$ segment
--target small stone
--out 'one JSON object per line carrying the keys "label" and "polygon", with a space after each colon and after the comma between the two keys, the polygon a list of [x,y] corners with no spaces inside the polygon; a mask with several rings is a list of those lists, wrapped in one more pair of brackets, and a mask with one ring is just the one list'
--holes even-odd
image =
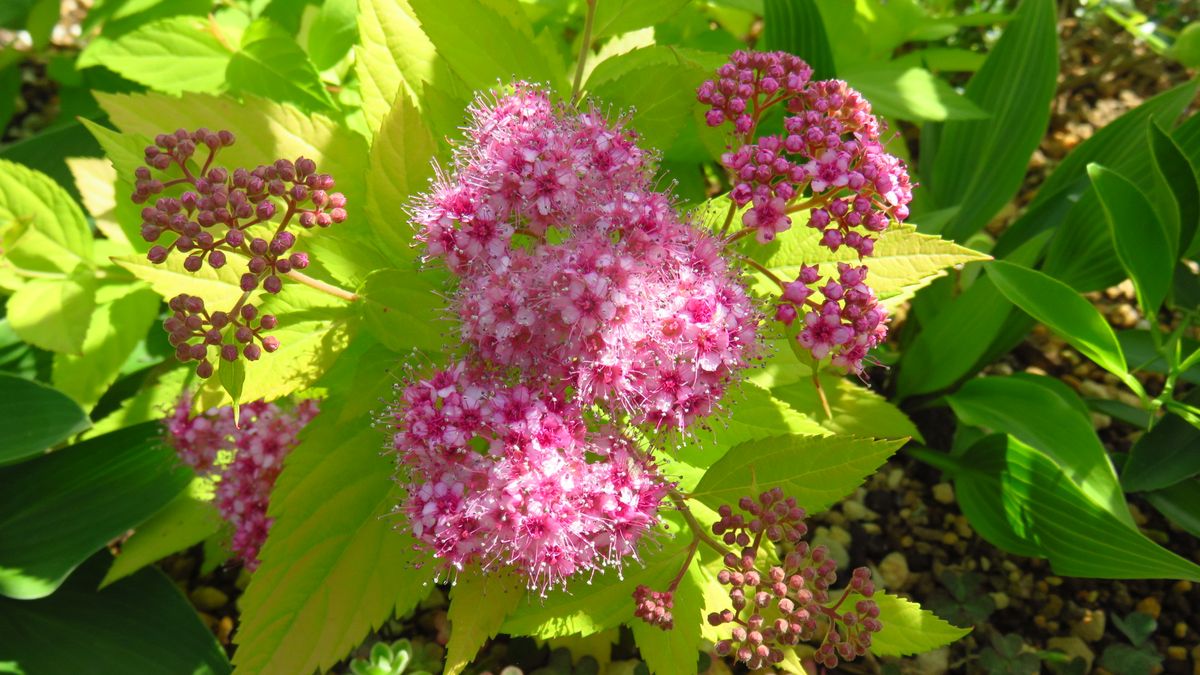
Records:
{"label": "small stone", "polygon": [[902,547],[906,548],[910,548],[914,545],[914,540],[912,536],[907,534],[903,535],[900,542]]}
{"label": "small stone", "polygon": [[197,614],[203,624],[211,631],[215,631],[217,624],[217,619],[211,615],[200,610]]}
{"label": "small stone", "polygon": [[202,586],[192,591],[190,597],[194,605],[201,610],[214,611],[224,607],[228,602],[228,598],[227,594],[220,590],[212,587]]}
{"label": "small stone", "polygon": [[1091,422],[1094,429],[1101,430],[1109,428],[1113,422],[1111,417],[1105,414],[1092,411],[1090,413]]}
{"label": "small stone", "polygon": [[918,655],[916,659],[918,672],[928,675],[942,675],[949,671],[950,659],[950,655],[949,648],[945,647]]}
{"label": "small stone", "polygon": [[1061,577],[1053,576],[1048,576],[1045,580],[1046,584],[1051,587],[1057,587],[1063,585],[1063,580]]}
{"label": "small stone", "polygon": [[234,624],[231,617],[226,616],[221,618],[218,624],[216,634],[218,641],[223,645],[228,645],[230,641],[230,637],[234,628]]}
{"label": "small stone", "polygon": [[991,570],[992,564],[989,558],[985,557],[979,559],[979,564],[980,568],[986,572]]}
{"label": "small stone", "polygon": [[1136,606],[1136,611],[1149,615],[1156,620],[1160,617],[1162,608],[1161,604],[1157,598],[1153,596],[1149,596],[1138,602]]}
{"label": "small stone", "polygon": [[1103,399],[1111,398],[1109,392],[1102,384],[1093,380],[1084,380],[1079,383],[1078,391],[1081,395],[1088,398]]}
{"label": "small stone", "polygon": [[1184,622],[1180,621],[1175,624],[1173,628],[1173,633],[1177,639],[1184,639],[1187,635],[1189,630],[1188,625]]}
{"label": "small stone", "polygon": [[1168,659],[1179,661],[1183,661],[1187,659],[1188,655],[1187,648],[1182,646],[1173,645],[1168,647],[1167,652]]}
{"label": "small stone", "polygon": [[959,542],[959,538],[957,534],[953,532],[947,532],[943,534],[941,541],[944,544],[948,546],[953,546]]}
{"label": "small stone", "polygon": [[830,528],[818,527],[811,540],[812,546],[824,546],[828,549],[829,555],[838,565],[837,569],[842,570],[846,568],[849,560],[848,547],[851,541],[850,534],[840,527],[834,526]]}
{"label": "small stone", "polygon": [[1193,588],[1193,582],[1186,580],[1179,580],[1173,586],[1173,590],[1177,593],[1189,593]]}
{"label": "small stone", "polygon": [[842,504],[842,512],[850,521],[873,520],[879,518],[878,514],[868,508],[861,501],[847,501]]}
{"label": "small stone", "polygon": [[1057,617],[1062,611],[1064,604],[1062,598],[1056,595],[1049,595],[1046,599],[1045,603],[1041,611],[1043,615],[1049,618]]}
{"label": "small stone", "polygon": [[1127,504],[1131,516],[1138,527],[1145,527],[1149,522],[1149,520],[1137,505],[1133,503]]}
{"label": "small stone", "polygon": [[894,490],[901,486],[904,476],[904,471],[898,468],[893,470],[888,474],[887,483],[887,488]]}
{"label": "small stone", "polygon": [[1012,602],[1006,593],[999,591],[995,592],[989,593],[997,610],[1002,610],[1008,608]]}
{"label": "small stone", "polygon": [[1083,640],[1076,636],[1071,636],[1067,637],[1052,637],[1046,642],[1049,649],[1060,651],[1067,655],[1070,659],[1078,658],[1082,658],[1086,664],[1083,672],[1090,672],[1095,658],[1095,655]]}
{"label": "small stone", "polygon": [[907,581],[910,573],[907,559],[903,553],[895,551],[886,555],[878,565],[881,578],[886,588],[893,591],[901,589]]}
{"label": "small stone", "polygon": [[959,515],[954,518],[954,526],[955,530],[960,537],[964,539],[970,539],[974,534],[973,529],[972,529],[966,516]]}
{"label": "small stone", "polygon": [[1088,610],[1082,619],[1072,624],[1071,629],[1072,633],[1077,636],[1088,642],[1095,642],[1100,640],[1104,635],[1106,624],[1106,616],[1104,610]]}
{"label": "small stone", "polygon": [[863,532],[868,535],[875,536],[882,534],[882,529],[878,524],[869,522],[861,525]]}
{"label": "small stone", "polygon": [[943,482],[936,484],[932,487],[932,493],[935,500],[942,504],[952,504],[955,500],[954,490],[951,484]]}

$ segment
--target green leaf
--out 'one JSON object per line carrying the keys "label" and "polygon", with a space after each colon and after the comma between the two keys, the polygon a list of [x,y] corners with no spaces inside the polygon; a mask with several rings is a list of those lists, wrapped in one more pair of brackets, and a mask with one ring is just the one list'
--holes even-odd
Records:
{"label": "green leaf", "polygon": [[1146,315],[1156,314],[1166,296],[1172,280],[1177,240],[1172,240],[1145,195],[1134,185],[1119,174],[1097,164],[1090,164],[1087,169],[1094,188],[1102,204],[1119,260],[1136,287],[1139,303]]}
{"label": "green leaf", "polygon": [[652,673],[680,672],[686,664],[693,664],[698,660],[700,649],[701,627],[705,621],[705,614],[701,611],[702,591],[695,575],[685,574],[673,594],[673,608],[674,626],[668,630],[663,630],[636,618],[629,619],[628,624],[632,631],[639,655]]}
{"label": "green leaf", "polygon": [[69,277],[58,279],[33,279],[17,289],[8,300],[6,308],[8,321],[13,329],[22,340],[46,350],[76,354],[81,353],[92,314],[96,306],[96,283],[93,269],[81,263]]}
{"label": "green leaf", "polygon": [[136,528],[132,536],[122,543],[120,551],[98,587],[103,588],[112,584],[165,557],[202,541],[219,530],[222,523],[220,516],[212,502],[212,484],[210,480],[195,478],[188,488],[150,518]]}
{"label": "green leaf", "polygon": [[1015,194],[1022,184],[1029,158],[1037,147],[1047,127],[1052,99],[1055,93],[1058,64],[1057,19],[1054,2],[1050,0],[1023,0],[1015,16],[989,54],[982,67],[970,80],[965,91],[966,97],[991,114],[987,119],[950,121],[941,130],[937,151],[928,179],[936,204],[942,207],[960,205],[960,209],[944,231],[947,237],[962,242],[983,227]]}
{"label": "green leaf", "polygon": [[91,315],[80,355],[57,353],[53,361],[52,381],[61,390],[90,410],[117,378],[132,351],[145,336],[158,315],[160,300],[157,294],[139,284],[109,285],[100,286],[96,295],[97,308]]}
{"label": "green leaf", "polygon": [[335,279],[345,284],[356,285],[371,271],[386,266],[375,246],[371,229],[363,216],[363,203],[354,196],[362,194],[367,158],[366,142],[363,137],[327,117],[307,114],[291,106],[248,95],[240,102],[230,98],[191,94],[175,97],[153,94],[119,95],[97,93],[96,97],[114,125],[123,133],[151,138],[165,129],[211,127],[228,128],[237,134],[237,144],[221,150],[220,161],[227,166],[254,166],[280,158],[294,159],[303,156],[315,159],[319,171],[333,175],[337,189],[349,196],[347,221],[319,232],[299,232],[297,250],[309,252],[315,264],[305,274],[324,280]]}
{"label": "green leaf", "polygon": [[[1166,488],[1194,475],[1200,474],[1200,452],[1195,451],[1200,445],[1200,430],[1178,415],[1168,414],[1135,442],[1127,460],[1122,469],[1121,482],[1126,490],[1137,492]],[[1195,405],[1200,395],[1189,395],[1185,401]]]}
{"label": "green leaf", "polygon": [[112,261],[146,283],[162,298],[169,299],[180,294],[194,295],[204,299],[207,307],[211,309],[232,307],[241,297],[243,292],[240,286],[241,268],[239,264],[228,264],[217,270],[206,265],[196,272],[186,271],[183,266],[184,255],[175,254],[159,265],[152,263],[143,255],[115,256]]}
{"label": "green leaf", "polygon": [[445,675],[458,675],[469,663],[488,639],[494,637],[507,616],[526,596],[524,584],[516,577],[499,573],[486,574],[474,571],[459,573],[451,593],[447,617],[450,623],[450,639],[448,643],[445,670]]}
{"label": "green leaf", "polygon": [[[939,455],[937,462],[952,472],[960,505],[980,535],[1002,548],[1023,555],[1036,555],[1047,558],[1056,574],[1089,578],[1120,579],[1157,579],[1172,578],[1200,580],[1200,567],[1155,544],[1133,526],[1117,518],[1090,499],[1045,455],[1013,438],[996,435],[981,440],[959,458],[927,452],[920,456]],[[1014,539],[1024,543],[1020,549],[1011,549],[1007,543]]]}
{"label": "green leaf", "polygon": [[772,394],[808,416],[826,429],[833,433],[866,437],[922,440],[918,430],[905,414],[880,395],[843,377],[832,375],[822,375],[820,379],[828,403],[833,414],[832,418],[826,418],[817,390],[810,380],[806,380],[773,388]]}
{"label": "green leaf", "polygon": [[431,284],[441,276],[431,272],[391,270],[377,270],[369,276],[359,292],[366,325],[373,335],[383,344],[394,351],[405,352],[414,349],[440,352],[448,342],[448,335],[454,330],[453,325],[442,319],[446,314],[445,301],[437,286]]}
{"label": "green leaf", "polygon": [[0,469],[0,482],[6,486],[0,495],[0,594],[21,599],[38,598],[51,594],[73,569],[113,538],[140,523],[171,501],[190,482],[192,474],[159,439],[160,429],[158,423],[147,423],[101,436],[30,461]]}
{"label": "green leaf", "polygon": [[867,475],[874,471],[903,444],[903,440],[878,440],[849,437],[779,436],[745,442],[733,447],[718,461],[711,466],[691,495],[714,508],[722,504],[735,504],[740,497],[780,486],[789,497],[795,497],[800,506],[811,513],[818,513],[853,491]]}
{"label": "green leaf", "polygon": [[308,56],[319,71],[334,67],[350,50],[357,41],[357,4],[355,0],[324,0],[308,35],[307,46]]}
{"label": "green leaf", "polygon": [[262,562],[241,600],[242,620],[235,641],[239,644],[235,664],[251,673],[267,669],[298,673],[330,669],[371,631],[394,614],[406,612],[426,595],[432,568],[413,566],[413,539],[406,531],[397,531],[388,514],[404,497],[390,479],[395,467],[379,452],[388,440],[386,432],[372,428],[371,421],[380,399],[389,395],[392,381],[385,368],[394,358],[388,352],[359,354],[357,366],[348,362],[339,372],[361,374],[341,382],[302,435],[300,444],[290,453],[271,499],[269,514],[276,519],[260,555]]}
{"label": "green leaf", "polygon": [[803,59],[813,68],[813,79],[831,79],[836,77],[835,63],[819,7],[813,0],[763,0],[763,39],[765,49],[773,51],[780,50],[796,55]]}
{"label": "green leaf", "polygon": [[634,608],[632,595],[637,585],[644,584],[653,588],[664,588],[679,571],[686,559],[690,537],[678,535],[687,528],[678,514],[664,512],[663,522],[657,533],[650,534],[647,538],[658,541],[655,545],[644,546],[640,552],[642,565],[630,564],[621,572],[609,569],[590,578],[573,579],[566,591],[560,590],[552,591],[543,601],[526,603],[511,614],[501,627],[501,632],[513,635],[528,635],[543,638],[577,635],[586,636],[616,627],[629,620]]}
{"label": "green leaf", "polygon": [[1172,250],[1179,252],[1188,251],[1200,220],[1200,175],[1180,146],[1163,127],[1160,123],[1154,121],[1149,124],[1150,144],[1154,155],[1156,167],[1169,189],[1175,205],[1176,221],[1178,225],[1174,230],[1172,240]]}
{"label": "green leaf", "polygon": [[649,26],[655,26],[666,22],[692,0],[661,0],[657,2],[644,2],[640,0],[610,0],[596,3],[592,35],[594,40],[625,33]]}
{"label": "green leaf", "polygon": [[1143,495],[1152,506],[1175,524],[1195,537],[1200,537],[1200,479],[1191,479],[1176,483],[1168,487],[1148,492]]}
{"label": "green leaf", "polygon": [[[51,269],[69,272],[83,262],[91,262],[93,255],[93,237],[82,212],[68,193],[47,175],[10,161],[0,159],[0,227],[8,221],[24,224],[56,245],[54,265]],[[7,251],[5,255],[12,257],[12,251]]]}
{"label": "green leaf", "polygon": [[433,162],[437,149],[433,136],[405,91],[401,90],[396,96],[395,103],[387,113],[371,145],[366,183],[366,217],[373,233],[381,241],[381,248],[393,260],[414,258],[416,254],[413,237],[414,230],[404,215],[413,194],[426,188],[433,173]]}
{"label": "green leaf", "polygon": [[316,68],[294,38],[269,19],[259,19],[250,24],[243,35],[240,49],[233,56],[226,69],[226,78],[230,89],[282,102],[292,103],[305,110],[324,111],[335,109],[336,105],[321,80]]}
{"label": "green leaf", "polygon": [[[632,124],[648,145],[663,150],[670,148],[682,128],[691,123],[695,107],[695,90],[725,60],[725,56],[684,48],[661,46],[647,46],[613,56],[596,65],[589,76],[584,88],[589,96],[618,109],[633,109]],[[663,87],[662,82],[673,82],[672,87]]]}
{"label": "green leaf", "polygon": [[113,39],[101,35],[81,53],[76,66],[81,69],[93,66],[103,66],[131,80],[168,94],[188,92],[216,93],[223,88],[226,68],[232,56],[232,49],[226,44],[217,27],[208,17],[176,16],[150,22],[133,31]]}
{"label": "green leaf", "polygon": [[13,600],[0,597],[0,653],[29,673],[90,672],[160,672],[223,675],[231,670],[222,648],[172,581],[158,569],[148,569],[103,590],[95,590],[111,558],[107,552],[99,552],[77,570],[55,594],[39,600]]}
{"label": "green leaf", "polygon": [[947,83],[923,67],[894,64],[865,64],[843,71],[842,78],[869,100],[874,111],[890,118],[919,121],[974,120],[989,117],[988,113],[980,108],[968,98],[958,93]]}
{"label": "green leaf", "polygon": [[[407,0],[422,29],[439,53],[471,90],[485,90],[495,86],[497,81],[506,83],[516,78],[532,82],[548,83],[551,88],[561,93],[566,91],[565,69],[556,54],[545,53],[540,49],[524,11],[517,0]],[[480,39],[478,28],[487,26],[487,39]]]}
{"label": "green leaf", "polygon": [[[894,226],[879,236],[869,267],[868,283],[885,304],[896,304],[945,274],[947,268],[975,261],[988,260],[990,256],[937,237],[919,233],[909,226]],[[796,279],[802,265],[817,265],[823,275],[836,274],[836,262],[858,263],[857,254],[846,247],[835,253],[820,245],[820,234],[795,219],[792,230],[777,240],[780,244],[762,248],[762,253],[752,254],[781,279]],[[778,293],[777,285],[757,274],[759,288],[765,292]]]}
{"label": "green leaf", "polygon": [[946,399],[962,423],[1010,434],[1046,455],[1087,496],[1115,517],[1133,525],[1115,472],[1102,443],[1093,429],[1085,406],[1073,391],[1050,378],[1032,376],[975,378]]}
{"label": "green leaf", "polygon": [[245,362],[240,358],[233,361],[219,360],[218,367],[218,380],[222,388],[228,395],[236,412],[239,405],[248,402],[242,395],[246,376]]}
{"label": "green leaf", "polygon": [[971,632],[972,628],[960,628],[949,623],[914,602],[891,594],[877,593],[872,598],[880,609],[879,619],[883,625],[882,630],[872,635],[871,652],[877,656],[907,656],[934,650],[959,640]]}
{"label": "green leaf", "polygon": [[1086,356],[1127,383],[1134,379],[1129,375],[1123,353],[1112,329],[1099,311],[1078,293],[1065,284],[1036,270],[1003,261],[993,261],[988,268],[988,276],[1000,291],[1011,301],[1034,318],[1045,325]]}
{"label": "green leaf", "polygon": [[73,435],[86,430],[91,424],[85,412],[65,394],[44,385],[0,372],[0,465],[12,463],[47,451]]}

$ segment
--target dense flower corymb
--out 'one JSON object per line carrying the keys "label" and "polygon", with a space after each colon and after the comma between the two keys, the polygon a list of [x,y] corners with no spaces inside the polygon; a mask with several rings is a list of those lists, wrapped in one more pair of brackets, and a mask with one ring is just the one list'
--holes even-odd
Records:
{"label": "dense flower corymb", "polygon": [[231,548],[251,572],[257,568],[259,551],[271,526],[267,511],[270,492],[281,470],[284,457],[297,445],[299,432],[319,413],[316,400],[304,400],[288,411],[273,403],[257,402],[242,406],[236,424],[233,409],[227,405],[192,416],[192,398],[186,394],[178,402],[165,422],[167,440],[183,462],[194,468],[199,475],[216,477],[215,503],[221,515],[233,528]]}

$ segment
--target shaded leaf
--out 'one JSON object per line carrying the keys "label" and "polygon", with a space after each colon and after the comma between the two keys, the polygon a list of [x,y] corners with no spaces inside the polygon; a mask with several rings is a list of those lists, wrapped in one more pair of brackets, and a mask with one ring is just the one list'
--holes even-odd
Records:
{"label": "shaded leaf", "polygon": [[813,0],[763,0],[763,41],[765,50],[784,51],[804,59],[813,69],[813,79],[831,79],[836,77],[835,63],[819,7]]}
{"label": "shaded leaf", "polygon": [[270,20],[260,19],[251,24],[244,32],[240,48],[229,61],[226,70],[226,78],[230,89],[278,101],[292,103],[306,110],[324,111],[336,108],[332,98],[324,86],[316,69],[292,36]]}
{"label": "shaded leaf", "polygon": [[115,38],[109,38],[103,35],[91,43],[80,55],[76,67],[104,66],[128,79],[164,93],[175,94],[186,92],[216,93],[222,89],[225,81],[225,71],[233,52],[218,33],[218,27],[206,17],[192,16],[174,16],[147,23],[130,32]]}
{"label": "shaded leaf", "polygon": [[882,630],[872,635],[871,652],[878,656],[906,656],[934,650],[958,640],[970,633],[972,628],[960,628],[949,623],[917,604],[901,597],[884,593],[876,593],[872,598],[880,609],[879,619],[883,625]]}
{"label": "shaded leaf", "polygon": [[656,2],[645,2],[641,0],[609,0],[596,3],[592,35],[594,40],[624,33],[648,26],[655,26],[668,20],[693,0],[660,0]]}
{"label": "shaded leaf", "polygon": [[210,480],[195,478],[189,487],[146,521],[138,526],[130,537],[121,544],[120,551],[98,587],[103,588],[138,571],[147,565],[202,541],[220,529],[222,521],[212,501],[212,485]]}
{"label": "shaded leaf", "polygon": [[874,111],[890,118],[919,121],[973,120],[987,118],[988,114],[968,98],[958,93],[947,83],[922,67],[893,64],[866,64],[844,71],[841,77],[869,100]]}
{"label": "shaded leaf", "polygon": [[1134,185],[1119,174],[1097,164],[1090,164],[1088,170],[1093,186],[1100,200],[1115,244],[1116,254],[1136,288],[1139,302],[1145,314],[1152,315],[1157,312],[1166,296],[1172,280],[1177,241],[1170,237],[1145,195]]}
{"label": "shaded leaf", "polygon": [[22,340],[49,351],[77,354],[81,353],[92,314],[96,306],[96,285],[94,271],[82,263],[69,277],[57,279],[32,279],[17,289],[9,299],[6,306],[7,318],[12,328]]}
{"label": "shaded leaf", "polygon": [[63,393],[41,384],[0,372],[0,465],[11,463],[39,454],[52,448],[71,436],[87,429],[91,423],[86,414],[78,405]]}

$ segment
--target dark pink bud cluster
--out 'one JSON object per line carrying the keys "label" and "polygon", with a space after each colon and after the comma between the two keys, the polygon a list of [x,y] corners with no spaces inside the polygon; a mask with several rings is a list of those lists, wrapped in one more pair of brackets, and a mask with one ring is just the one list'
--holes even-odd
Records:
{"label": "dark pink bud cluster", "polygon": [[537,390],[522,385],[506,386],[496,376],[460,363],[406,386],[394,409],[398,430],[393,443],[409,478],[407,503],[402,508],[417,539],[453,571],[475,564],[484,569],[509,568],[526,577],[531,588],[544,592],[577,573],[620,564],[626,556],[634,555],[641,536],[658,522],[657,508],[669,487],[654,465],[639,453],[632,441],[613,429],[587,430],[579,403],[567,403],[563,391]]}
{"label": "dark pink bud cluster", "polygon": [[[717,72],[717,78],[700,86],[698,100],[711,106],[708,122],[714,126],[733,119],[737,145],[721,158],[734,182],[729,198],[739,207],[747,207],[742,218],[744,230],[733,236],[752,234],[764,244],[792,226],[791,214],[808,211],[808,225],[821,233],[820,243],[834,252],[845,246],[856,251],[860,259],[873,255],[877,235],[895,221],[907,219],[913,190],[904,162],[885,151],[881,139],[882,125],[872,113],[869,102],[841,80],[811,81],[811,70],[794,56],[781,52],[737,52]],[[819,277],[797,279],[811,292],[787,285],[775,318],[789,324],[803,312],[806,329],[798,338],[818,361],[831,355],[836,366],[860,374],[864,357],[886,334],[886,316],[865,284],[865,266],[849,274],[856,282],[830,278],[821,291],[824,303],[807,300]],[[764,110],[778,103],[785,108],[784,134],[753,137]],[[850,287],[856,288],[845,303],[839,292]]]}
{"label": "dark pink bud cluster", "polygon": [[671,630],[673,626],[673,592],[669,591],[662,592],[653,590],[644,585],[638,585],[634,592],[635,610],[634,615],[649,624],[664,630]]}
{"label": "dark pink bud cluster", "polygon": [[[201,351],[218,345],[221,357],[236,361],[240,354],[252,360],[261,352],[248,335],[257,328],[235,321],[246,305],[249,295],[260,288],[271,294],[281,292],[284,276],[309,266],[308,254],[292,250],[298,239],[287,228],[295,222],[307,230],[345,221],[345,196],[332,190],[335,181],[330,175],[318,173],[315,161],[302,157],[294,161],[283,159],[251,169],[239,168],[229,169],[214,164],[219,149],[234,144],[234,135],[228,131],[213,132],[202,128],[192,132],[181,129],[172,134],[160,134],[145,150],[146,165],[137,168],[133,202],[146,205],[141,211],[143,239],[154,243],[146,258],[159,265],[175,254],[183,255],[183,269],[196,273],[206,265],[218,269],[236,263],[243,270],[239,283],[245,295],[226,315],[234,318],[221,327],[206,320],[202,336],[168,328],[173,336],[187,336],[176,346],[182,360],[200,360],[197,373],[207,378],[214,370]],[[176,169],[183,175],[163,182],[151,172]],[[202,146],[208,151],[201,164],[196,153]],[[165,193],[176,186],[184,186],[176,197]],[[274,349],[254,333],[267,352]]]}
{"label": "dark pink bud cluster", "polygon": [[213,477],[216,482],[215,503],[221,515],[233,528],[231,548],[251,572],[259,566],[258,554],[273,521],[266,515],[270,492],[281,470],[284,457],[297,445],[299,432],[319,413],[316,400],[304,400],[288,411],[274,404],[260,401],[242,406],[238,422],[234,423],[234,410],[228,406],[212,409],[195,416],[191,414],[192,398],[185,394],[176,405],[171,416],[165,420],[168,441],[183,462],[194,468],[200,475]]}
{"label": "dark pink bud cluster", "polygon": [[[778,487],[754,497],[745,497],[739,500],[737,513],[729,504],[718,508],[719,519],[711,530],[728,545],[740,547],[741,553],[726,553],[723,568],[717,575],[718,582],[729,587],[730,608],[707,616],[711,626],[731,625],[729,637],[716,643],[717,654],[730,655],[753,670],[782,662],[784,648],[819,639],[818,659],[828,667],[836,666],[839,657],[847,661],[865,653],[871,642],[871,634],[881,629],[876,604],[868,599],[858,601],[853,611],[838,611],[852,590],[869,599],[875,591],[867,568],[858,568],[840,599],[830,606],[830,589],[836,581],[836,565],[824,547],[811,547],[803,539],[808,529],[803,522],[805,514],[792,497],[786,498]],[[779,565],[766,562],[760,549],[766,541],[775,546],[781,557]]]}
{"label": "dark pink bud cluster", "polygon": [[215,349],[216,358],[231,362],[242,356],[251,361],[257,360],[263,351],[274,352],[279,346],[279,340],[262,332],[274,329],[278,324],[277,319],[271,314],[259,315],[257,308],[249,303],[243,304],[235,314],[219,311],[208,312],[201,297],[182,294],[172,298],[167,305],[172,312],[164,321],[163,325],[177,358],[183,362],[198,361],[197,374],[204,379],[210,377],[215,370],[210,357],[210,349]]}

